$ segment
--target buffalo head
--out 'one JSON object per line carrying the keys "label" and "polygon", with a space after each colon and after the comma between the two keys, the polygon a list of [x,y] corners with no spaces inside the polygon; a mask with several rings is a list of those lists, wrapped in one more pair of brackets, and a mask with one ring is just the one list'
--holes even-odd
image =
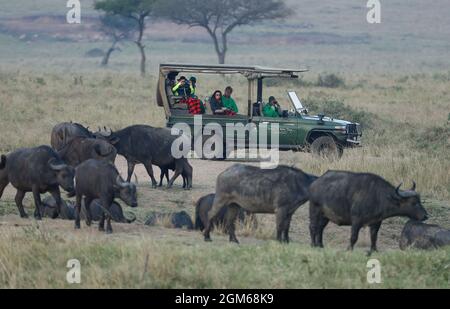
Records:
{"label": "buffalo head", "polygon": [[424,221],[428,219],[428,214],[421,203],[421,199],[419,193],[416,192],[416,184],[414,181],[413,186],[410,190],[403,191],[399,189],[403,186],[403,183],[398,186],[395,191],[394,199],[397,203],[400,208],[401,208],[401,212],[412,219],[420,221]]}
{"label": "buffalo head", "polygon": [[51,170],[55,172],[56,176],[56,180],[59,185],[65,190],[68,192],[73,192],[75,187],[74,184],[74,180],[75,170],[74,168],[70,166],[60,162],[57,159],[53,158],[49,160],[48,164]]}
{"label": "buffalo head", "polygon": [[134,208],[138,206],[137,199],[136,187],[134,184],[127,182],[123,181],[121,177],[117,176],[114,186],[119,195],[120,199],[121,199],[128,205]]}

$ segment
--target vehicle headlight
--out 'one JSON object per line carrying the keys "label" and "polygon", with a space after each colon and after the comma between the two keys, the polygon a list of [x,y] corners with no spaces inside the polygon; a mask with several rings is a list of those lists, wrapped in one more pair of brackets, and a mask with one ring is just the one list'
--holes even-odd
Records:
{"label": "vehicle headlight", "polygon": [[335,126],[335,130],[346,132],[347,130],[346,126]]}

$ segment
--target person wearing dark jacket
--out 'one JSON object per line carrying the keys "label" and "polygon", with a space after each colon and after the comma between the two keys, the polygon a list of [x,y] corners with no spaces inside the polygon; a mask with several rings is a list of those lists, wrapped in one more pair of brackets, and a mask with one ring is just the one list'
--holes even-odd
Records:
{"label": "person wearing dark jacket", "polygon": [[212,111],[214,115],[225,115],[227,109],[224,107],[222,99],[222,93],[220,90],[216,90],[210,100],[210,103]]}

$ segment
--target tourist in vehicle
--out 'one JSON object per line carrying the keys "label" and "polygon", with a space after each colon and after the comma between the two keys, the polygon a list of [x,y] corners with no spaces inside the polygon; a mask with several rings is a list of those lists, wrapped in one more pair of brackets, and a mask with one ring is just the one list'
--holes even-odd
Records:
{"label": "tourist in vehicle", "polygon": [[190,82],[190,95],[195,98],[197,97],[196,94],[196,85],[197,81],[196,77],[192,76],[191,76],[189,80]]}
{"label": "tourist in vehicle", "polygon": [[223,97],[222,93],[220,90],[216,90],[213,95],[210,99],[210,103],[211,109],[214,115],[219,115],[232,116],[236,114],[235,112],[225,107],[224,107],[222,99]]}
{"label": "tourist in vehicle", "polygon": [[266,117],[276,118],[281,116],[280,115],[281,108],[280,106],[275,98],[276,97],[271,96],[269,99],[269,103],[264,106],[263,111],[263,116]]}
{"label": "tourist in vehicle", "polygon": [[234,99],[231,96],[233,92],[233,88],[231,86],[227,86],[229,87],[226,87],[224,94],[222,98],[223,106],[228,109],[232,111],[237,114],[238,112],[238,108],[236,104]]}
{"label": "tourist in vehicle", "polygon": [[178,80],[174,87],[172,89],[173,94],[177,96],[188,97],[191,95],[191,91],[189,83],[186,78],[185,76],[181,76]]}

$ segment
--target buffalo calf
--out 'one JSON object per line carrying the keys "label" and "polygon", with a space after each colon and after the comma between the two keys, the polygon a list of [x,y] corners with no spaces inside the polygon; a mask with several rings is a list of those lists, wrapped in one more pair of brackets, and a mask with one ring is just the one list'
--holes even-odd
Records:
{"label": "buffalo calf", "polygon": [[405,226],[401,234],[400,247],[403,250],[410,248],[422,249],[426,250],[439,248],[445,246],[450,246],[450,230],[445,229],[440,227],[436,225],[430,225],[422,223],[417,221],[411,220]]}

